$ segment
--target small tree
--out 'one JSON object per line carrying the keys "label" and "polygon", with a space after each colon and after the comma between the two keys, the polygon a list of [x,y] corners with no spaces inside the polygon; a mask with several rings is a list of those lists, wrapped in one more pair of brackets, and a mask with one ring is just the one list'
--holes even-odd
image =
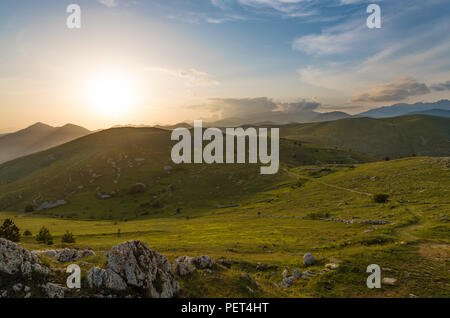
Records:
{"label": "small tree", "polygon": [[36,240],[37,242],[49,245],[52,245],[53,243],[53,238],[50,232],[46,227],[42,227],[39,232],[39,233],[36,238]]}
{"label": "small tree", "polygon": [[29,230],[25,230],[23,234],[23,236],[32,236],[32,234]]}
{"label": "small tree", "polygon": [[0,237],[1,237],[14,242],[19,242],[20,240],[20,231],[19,229],[14,223],[11,219],[6,219],[3,224],[0,228]]}
{"label": "small tree", "polygon": [[66,232],[62,237],[61,241],[63,242],[61,243],[75,243],[75,239],[72,233],[68,231],[66,231]]}
{"label": "small tree", "polygon": [[375,194],[373,198],[376,203],[386,203],[388,201],[389,197],[389,195],[387,194],[381,193],[377,193],[379,194]]}

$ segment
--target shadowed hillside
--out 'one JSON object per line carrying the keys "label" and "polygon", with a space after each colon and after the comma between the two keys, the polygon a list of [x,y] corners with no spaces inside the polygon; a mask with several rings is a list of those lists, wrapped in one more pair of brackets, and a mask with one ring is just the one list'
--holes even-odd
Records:
{"label": "shadowed hillside", "polygon": [[70,124],[60,127],[54,127],[41,123],[37,123],[29,127],[11,134],[0,136],[0,163],[4,162],[23,156],[36,152],[51,148],[56,146],[86,135],[90,133],[90,131],[82,127]]}
{"label": "shadowed hillside", "polygon": [[[173,165],[170,154],[173,143],[170,139],[171,131],[155,128],[114,128],[89,135],[52,149],[8,162],[0,166],[0,208],[23,211],[26,206],[31,205],[34,210],[44,210],[56,204],[63,215],[86,218],[115,218],[164,213],[173,213],[179,206],[195,214],[212,207],[231,205],[245,197],[255,196],[263,189],[271,187],[284,180],[286,176],[281,169],[277,175],[264,176],[260,174],[260,164],[218,164],[214,165],[200,164]],[[280,139],[280,159],[283,166],[295,166],[307,164],[343,164],[373,161],[371,156],[289,140]]]}

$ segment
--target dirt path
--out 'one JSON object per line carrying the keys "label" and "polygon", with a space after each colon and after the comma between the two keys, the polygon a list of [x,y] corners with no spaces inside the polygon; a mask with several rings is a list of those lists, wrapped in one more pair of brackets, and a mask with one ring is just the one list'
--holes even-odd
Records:
{"label": "dirt path", "polygon": [[368,196],[372,196],[372,194],[371,193],[363,192],[346,188],[330,184],[326,183],[315,178],[310,177],[296,174],[291,172],[291,171],[286,170],[287,174],[290,176],[297,178],[302,178],[307,179],[314,182],[319,183],[325,186],[354,193],[363,195]]}

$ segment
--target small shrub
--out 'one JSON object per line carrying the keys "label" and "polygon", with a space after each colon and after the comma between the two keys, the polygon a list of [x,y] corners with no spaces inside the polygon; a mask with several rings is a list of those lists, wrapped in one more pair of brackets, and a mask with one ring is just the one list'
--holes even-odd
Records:
{"label": "small shrub", "polygon": [[3,224],[0,228],[0,237],[1,237],[14,242],[19,242],[20,240],[20,231],[19,229],[14,223],[11,219],[6,219]]}
{"label": "small shrub", "polygon": [[34,212],[34,208],[33,205],[26,205],[24,209],[25,212],[28,213]]}
{"label": "small shrub", "polygon": [[75,239],[72,233],[68,231],[66,231],[66,232],[62,237],[61,242],[64,243],[75,243]]}
{"label": "small shrub", "polygon": [[29,230],[25,230],[23,234],[23,236],[32,236],[32,234]]}
{"label": "small shrub", "polygon": [[52,245],[53,243],[53,238],[50,232],[46,227],[42,227],[39,232],[39,233],[36,238],[36,240],[37,242],[49,245]]}
{"label": "small shrub", "polygon": [[374,202],[379,203],[384,203],[388,202],[389,196],[388,194],[380,193],[376,194],[375,194],[373,198]]}

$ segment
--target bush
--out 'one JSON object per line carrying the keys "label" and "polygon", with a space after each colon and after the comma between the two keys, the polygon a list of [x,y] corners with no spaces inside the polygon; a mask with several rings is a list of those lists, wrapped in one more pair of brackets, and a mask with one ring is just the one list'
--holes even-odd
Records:
{"label": "bush", "polygon": [[20,240],[20,231],[19,229],[14,223],[11,219],[6,219],[3,224],[0,228],[0,237],[1,237],[14,242],[19,242]]}
{"label": "bush", "polygon": [[23,236],[32,236],[32,234],[29,230],[25,230],[23,234]]}
{"label": "bush", "polygon": [[30,213],[34,211],[34,209],[33,205],[27,205],[24,209],[24,210],[26,213]]}
{"label": "bush", "polygon": [[53,238],[50,232],[46,227],[42,227],[39,232],[39,233],[36,238],[36,240],[37,242],[49,245],[52,245],[53,243]]}
{"label": "bush", "polygon": [[388,194],[380,193],[379,193],[374,195],[373,200],[377,203],[386,203],[388,201],[389,197],[389,195]]}
{"label": "bush", "polygon": [[75,239],[72,233],[68,231],[66,231],[66,232],[62,237],[61,242],[64,243],[75,243]]}

